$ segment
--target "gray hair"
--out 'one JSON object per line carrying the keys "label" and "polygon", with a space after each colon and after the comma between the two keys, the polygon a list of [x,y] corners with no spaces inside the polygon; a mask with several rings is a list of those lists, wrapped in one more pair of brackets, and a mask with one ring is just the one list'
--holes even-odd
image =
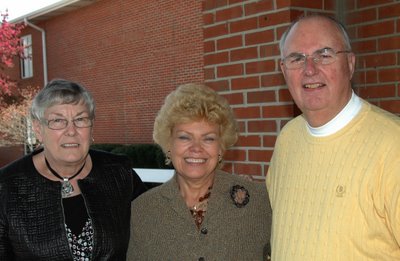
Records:
{"label": "gray hair", "polygon": [[312,18],[324,18],[331,22],[338,28],[342,35],[344,44],[346,49],[351,52],[351,45],[349,36],[347,31],[344,25],[336,19],[333,17],[325,15],[319,14],[313,14],[311,15],[305,16],[301,16],[290,24],[290,25],[287,29],[283,34],[281,38],[279,43],[279,47],[282,59],[284,58],[283,55],[283,49],[288,35],[294,26],[301,21],[304,20]]}
{"label": "gray hair", "polygon": [[32,118],[39,121],[43,120],[44,114],[46,110],[50,107],[55,105],[66,104],[78,104],[82,102],[87,108],[89,112],[89,117],[94,119],[95,115],[95,105],[94,100],[91,94],[81,85],[75,82],[65,80],[61,79],[55,79],[50,82],[37,94],[33,100],[30,112]]}

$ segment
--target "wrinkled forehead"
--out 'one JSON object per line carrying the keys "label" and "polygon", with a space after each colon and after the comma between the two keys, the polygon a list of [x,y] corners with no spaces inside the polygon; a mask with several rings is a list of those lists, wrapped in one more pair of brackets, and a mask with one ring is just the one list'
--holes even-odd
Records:
{"label": "wrinkled forehead", "polygon": [[328,47],[336,50],[343,49],[345,45],[345,41],[343,36],[340,30],[337,25],[336,26],[332,20],[331,22],[328,18],[320,17],[314,17],[310,18],[305,18],[293,25],[286,38],[285,42],[283,46],[283,50],[284,56],[294,52],[310,54],[319,49]]}

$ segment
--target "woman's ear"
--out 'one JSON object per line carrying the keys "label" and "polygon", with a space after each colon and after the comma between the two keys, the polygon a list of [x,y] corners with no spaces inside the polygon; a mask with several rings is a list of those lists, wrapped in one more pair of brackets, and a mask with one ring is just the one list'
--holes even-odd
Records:
{"label": "woman's ear", "polygon": [[42,143],[43,139],[43,129],[41,123],[37,120],[33,120],[32,124],[32,128],[38,141],[40,142],[38,143]]}

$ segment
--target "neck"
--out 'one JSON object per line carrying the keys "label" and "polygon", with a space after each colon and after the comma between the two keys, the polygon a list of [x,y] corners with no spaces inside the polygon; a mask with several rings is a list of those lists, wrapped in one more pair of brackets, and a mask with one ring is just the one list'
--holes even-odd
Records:
{"label": "neck", "polygon": [[44,158],[45,164],[50,173],[55,177],[63,179],[63,178],[72,179],[79,175],[82,171],[84,168],[86,164],[86,156],[83,161],[84,162],[80,162],[80,164],[75,164],[70,166],[66,166],[63,168],[58,167],[57,164],[51,163],[45,155],[44,154]]}
{"label": "neck", "polygon": [[350,88],[350,92],[343,98],[338,107],[334,108],[330,108],[321,110],[311,111],[305,111],[304,110],[303,115],[310,126],[316,128],[324,125],[336,117],[345,107],[349,102],[352,96],[353,91]]}
{"label": "neck", "polygon": [[179,187],[181,195],[184,199],[188,207],[191,207],[198,203],[200,198],[207,194],[209,190],[213,185],[214,179],[214,175],[210,175],[207,179],[199,181],[194,181],[185,179],[178,175],[177,180]]}

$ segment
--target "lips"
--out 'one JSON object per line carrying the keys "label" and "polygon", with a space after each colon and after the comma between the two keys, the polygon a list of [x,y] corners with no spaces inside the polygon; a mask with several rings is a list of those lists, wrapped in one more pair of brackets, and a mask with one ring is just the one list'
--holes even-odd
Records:
{"label": "lips", "polygon": [[318,83],[308,83],[310,84],[305,84],[304,83],[303,88],[310,89],[314,89],[322,87],[326,86],[324,85],[326,84]]}
{"label": "lips", "polygon": [[66,148],[74,148],[79,147],[79,144],[75,143],[64,143],[66,144],[62,144],[61,147]]}
{"label": "lips", "polygon": [[206,160],[205,159],[193,158],[185,158],[185,161],[189,163],[204,163]]}

